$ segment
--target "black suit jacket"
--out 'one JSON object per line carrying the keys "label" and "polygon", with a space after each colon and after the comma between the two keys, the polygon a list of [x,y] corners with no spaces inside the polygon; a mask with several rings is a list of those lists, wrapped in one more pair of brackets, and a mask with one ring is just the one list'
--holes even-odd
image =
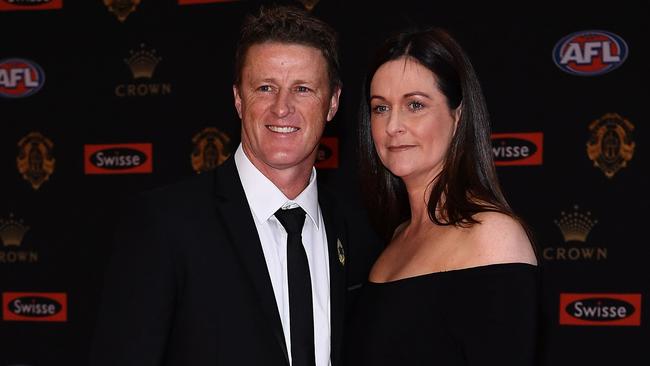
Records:
{"label": "black suit jacket", "polygon": [[[91,365],[133,366],[174,365],[196,366],[207,365],[267,365],[288,366],[289,362],[280,319],[268,271],[252,216],[232,157],[215,171],[198,176],[181,183],[148,193],[130,209],[117,232],[115,249],[106,274],[103,294],[91,354]],[[350,301],[349,289],[365,281],[370,266],[379,250],[377,239],[370,230],[351,230],[348,219],[349,209],[340,207],[324,188],[319,186],[319,202],[323,215],[329,248],[331,315],[331,358],[333,366],[340,366],[346,306]],[[339,260],[337,240],[343,245],[344,263]]]}

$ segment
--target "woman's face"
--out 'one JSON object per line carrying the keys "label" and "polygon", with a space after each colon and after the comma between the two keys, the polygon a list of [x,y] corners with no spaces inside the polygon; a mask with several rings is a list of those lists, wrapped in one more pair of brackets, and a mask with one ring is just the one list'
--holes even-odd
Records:
{"label": "woman's face", "polygon": [[382,64],[371,79],[370,92],[371,126],[375,147],[384,166],[407,183],[411,182],[427,184],[440,172],[458,121],[460,116],[460,107],[454,110],[448,107],[446,97],[440,92],[435,75],[428,69],[412,58],[405,57]]}

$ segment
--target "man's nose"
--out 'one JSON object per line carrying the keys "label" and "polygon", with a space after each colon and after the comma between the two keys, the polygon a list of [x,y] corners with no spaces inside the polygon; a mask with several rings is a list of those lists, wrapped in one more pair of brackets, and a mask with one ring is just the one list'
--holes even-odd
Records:
{"label": "man's nose", "polygon": [[285,117],[290,114],[293,113],[294,109],[292,97],[291,93],[287,89],[282,89],[277,94],[272,106],[271,110],[276,116],[280,118]]}

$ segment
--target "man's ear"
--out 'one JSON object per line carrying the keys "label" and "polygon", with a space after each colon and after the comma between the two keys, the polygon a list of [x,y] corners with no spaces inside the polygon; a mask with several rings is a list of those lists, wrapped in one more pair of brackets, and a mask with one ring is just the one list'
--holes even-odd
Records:
{"label": "man's ear", "polygon": [[332,94],[329,105],[329,108],[327,114],[326,121],[328,122],[332,120],[338,110],[339,104],[339,99],[341,92],[341,87],[336,87],[336,88]]}
{"label": "man's ear", "polygon": [[242,116],[241,104],[242,106],[241,99],[241,98],[238,86],[233,84],[233,91],[235,108],[236,108],[238,115],[241,120]]}

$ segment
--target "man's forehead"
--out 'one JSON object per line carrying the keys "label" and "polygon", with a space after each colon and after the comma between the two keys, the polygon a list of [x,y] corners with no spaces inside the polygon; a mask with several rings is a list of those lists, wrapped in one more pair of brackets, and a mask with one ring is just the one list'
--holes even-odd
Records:
{"label": "man's forehead", "polygon": [[253,43],[248,47],[247,51],[253,48],[269,47],[278,48],[286,48],[284,47],[293,48],[305,48],[310,50],[319,52],[322,56],[323,53],[321,49],[313,45],[307,43],[299,42],[288,41],[278,40],[273,40],[271,39]]}
{"label": "man's forehead", "polygon": [[266,42],[249,47],[243,67],[243,71],[246,75],[257,79],[261,78],[278,77],[284,74],[293,78],[301,78],[315,81],[327,76],[327,63],[321,51],[314,47],[293,43]]}
{"label": "man's forehead", "polygon": [[260,61],[264,62],[265,60],[250,56],[281,57],[294,57],[299,61],[304,61],[315,62],[321,61],[326,64],[327,63],[326,59],[321,50],[315,47],[298,43],[270,42],[252,44],[247,50],[244,64]]}

